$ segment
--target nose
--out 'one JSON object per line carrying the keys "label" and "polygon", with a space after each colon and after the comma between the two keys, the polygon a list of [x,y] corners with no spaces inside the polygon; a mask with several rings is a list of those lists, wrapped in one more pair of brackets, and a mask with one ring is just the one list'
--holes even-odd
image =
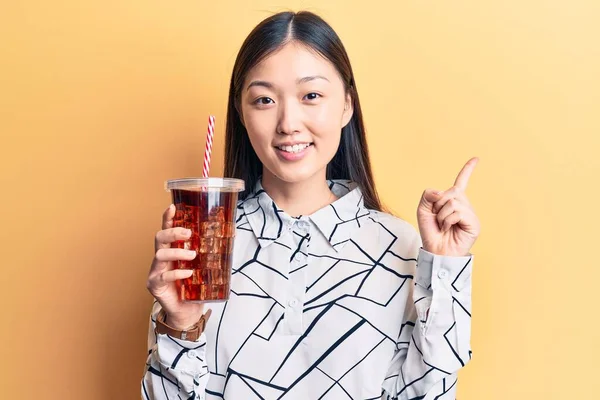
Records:
{"label": "nose", "polygon": [[302,122],[302,111],[300,105],[297,101],[291,100],[286,100],[283,104],[279,109],[277,132],[283,134],[291,135],[297,133],[301,132]]}

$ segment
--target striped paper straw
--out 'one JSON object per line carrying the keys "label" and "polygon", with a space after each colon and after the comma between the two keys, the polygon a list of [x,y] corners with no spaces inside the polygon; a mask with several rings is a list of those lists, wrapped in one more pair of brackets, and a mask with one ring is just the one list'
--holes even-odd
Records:
{"label": "striped paper straw", "polygon": [[215,117],[211,115],[208,121],[208,129],[204,156],[203,171],[203,177],[208,179],[209,174],[211,157],[213,140],[214,132],[215,121]]}

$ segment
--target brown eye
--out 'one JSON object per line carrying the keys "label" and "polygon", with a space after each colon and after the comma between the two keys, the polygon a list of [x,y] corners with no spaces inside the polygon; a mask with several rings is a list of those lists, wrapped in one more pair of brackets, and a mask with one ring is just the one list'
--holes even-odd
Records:
{"label": "brown eye", "polygon": [[274,103],[272,99],[267,97],[261,97],[254,101],[254,104],[263,105],[268,105]]}
{"label": "brown eye", "polygon": [[312,92],[312,93],[307,94],[305,97],[305,99],[310,100],[315,100],[322,96],[321,95],[317,93]]}

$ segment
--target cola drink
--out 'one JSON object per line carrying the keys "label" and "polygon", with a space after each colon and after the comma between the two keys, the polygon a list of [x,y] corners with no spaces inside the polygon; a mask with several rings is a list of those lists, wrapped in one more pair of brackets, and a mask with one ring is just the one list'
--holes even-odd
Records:
{"label": "cola drink", "polygon": [[190,229],[192,234],[188,240],[173,242],[171,247],[196,251],[197,255],[192,261],[178,261],[176,268],[193,270],[192,276],[176,282],[180,300],[187,302],[214,302],[225,301],[229,298],[234,239],[235,239],[235,216],[238,194],[244,187],[243,181],[235,179],[207,178],[190,178],[167,181],[166,188],[171,191],[173,204],[176,208],[173,226]]}

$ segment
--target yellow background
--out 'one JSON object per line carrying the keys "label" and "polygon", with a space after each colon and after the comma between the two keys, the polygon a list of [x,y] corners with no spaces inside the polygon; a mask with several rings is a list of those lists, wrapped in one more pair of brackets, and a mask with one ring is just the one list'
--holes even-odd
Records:
{"label": "yellow background", "polygon": [[34,1],[2,1],[0,19],[1,230],[0,398],[7,399],[136,399],[146,354],[147,314],[152,301],[144,286],[161,214],[171,200],[162,185],[167,178],[200,175],[207,115],[213,112],[218,117],[212,174],[220,175],[227,90],[233,61],[244,38],[260,20],[279,10],[307,8],[324,16],[342,37],[352,60],[365,115],[377,183],[386,205],[414,224],[417,201],[425,187],[447,188],[469,156],[481,157],[468,192],[484,227],[475,249],[472,363],[460,374],[459,399],[593,399],[600,394],[600,331],[598,319],[598,253],[600,161],[600,2],[595,0],[425,1],[189,1]]}

